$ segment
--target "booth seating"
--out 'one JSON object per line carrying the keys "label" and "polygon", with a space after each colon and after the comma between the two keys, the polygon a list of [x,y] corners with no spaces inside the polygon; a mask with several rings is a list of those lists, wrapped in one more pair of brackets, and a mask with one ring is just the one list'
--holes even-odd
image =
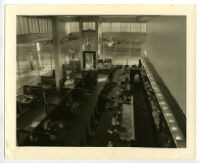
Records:
{"label": "booth seating", "polygon": [[73,79],[68,80],[64,78],[60,80],[59,83],[59,88],[61,97],[63,95],[69,94],[68,93],[77,88],[80,87],[81,80],[75,79],[71,80]]}
{"label": "booth seating", "polygon": [[98,80],[98,76],[97,71],[93,70],[83,70],[82,72],[82,76],[83,86],[87,87],[91,87],[92,85],[96,84]]}
{"label": "booth seating", "polygon": [[51,76],[41,76],[41,81],[40,85],[44,88],[47,94],[46,95],[53,93],[55,93],[56,89],[56,84],[55,77]]}
{"label": "booth seating", "polygon": [[90,121],[87,127],[86,128],[85,134],[83,140],[81,141],[85,140],[84,144],[85,142],[84,146],[92,146],[96,132],[98,126],[99,120],[95,118],[94,114],[92,114],[90,120]]}
{"label": "booth seating", "polygon": [[62,67],[63,73],[63,77],[60,81],[60,83],[59,81],[61,95],[63,95],[70,91],[71,90],[75,88],[83,86],[82,85],[82,76],[80,72],[80,65],[79,61],[72,60],[71,62],[70,60],[70,64],[63,64]]}
{"label": "booth seating", "polygon": [[75,77],[74,82],[76,88],[78,88],[82,86],[82,79],[78,77]]}
{"label": "booth seating", "polygon": [[54,85],[55,87],[55,71],[53,68],[53,70],[44,75],[41,76],[41,79],[39,84],[42,85],[42,84],[45,85]]}
{"label": "booth seating", "polygon": [[104,67],[102,68],[98,68],[97,70],[99,74],[109,74],[110,70],[110,69]]}
{"label": "booth seating", "polygon": [[130,82],[133,86],[134,80],[134,78],[136,74],[139,74],[140,76],[140,72],[137,66],[136,65],[132,65],[132,67],[130,69]]}
{"label": "booth seating", "polygon": [[99,122],[96,116],[95,117],[95,113],[93,114],[92,115],[90,121],[90,125],[93,132],[96,132],[97,128]]}
{"label": "booth seating", "polygon": [[37,97],[33,95],[21,95],[17,96],[17,114],[19,115],[26,112],[29,108],[30,109],[37,100]]}
{"label": "booth seating", "polygon": [[66,79],[65,80],[64,78],[60,80],[59,83],[59,90],[61,91],[59,91],[61,96],[64,95],[65,91],[64,83]]}
{"label": "booth seating", "polygon": [[38,98],[42,96],[42,94],[41,87],[39,86],[34,86],[24,85],[23,88],[24,95],[32,95],[38,97]]}
{"label": "booth seating", "polygon": [[89,123],[86,128],[84,137],[82,139],[81,143],[82,145],[80,146],[92,146],[93,144],[94,139],[95,137],[99,122],[100,118],[101,117],[97,117],[101,114],[99,112],[98,114],[97,107],[95,107],[94,110],[93,115],[92,113],[90,119]]}
{"label": "booth seating", "polygon": [[107,63],[112,64],[112,59],[110,58],[105,58],[104,61],[104,63]]}
{"label": "booth seating", "polygon": [[88,126],[86,127],[85,138],[86,141],[85,144],[86,142],[85,146],[91,146],[92,145],[95,134],[91,131],[90,126]]}
{"label": "booth seating", "polygon": [[41,82],[42,84],[55,86],[56,84],[55,77],[49,76],[41,76]]}
{"label": "booth seating", "polygon": [[116,67],[111,67],[111,69],[109,73],[108,79],[111,81],[112,81],[114,73],[115,73],[118,68]]}
{"label": "booth seating", "polygon": [[98,59],[97,62],[99,64],[103,64],[104,63],[103,59]]}
{"label": "booth seating", "polygon": [[[112,145],[110,146],[121,146],[119,145],[125,146],[125,142],[121,143],[121,141],[119,138],[120,133],[122,129],[123,128],[119,125],[121,124],[122,114],[121,116],[122,111],[120,95],[122,92],[120,86],[117,81],[119,80],[119,77],[114,76],[113,80],[109,81],[104,87],[99,96],[97,104],[97,109],[95,109],[95,111],[94,115],[99,118],[100,117],[99,121],[99,125],[100,125],[97,131],[97,133],[95,137],[94,145],[101,146],[105,146],[109,142],[113,142],[111,143]],[[116,74],[120,74],[120,70],[119,72]],[[124,84],[130,84],[128,83],[130,82],[126,83]],[[123,96],[125,96],[124,93]],[[129,105],[133,106],[130,104],[129,104]],[[110,120],[111,124],[109,122]]]}
{"label": "booth seating", "polygon": [[24,85],[23,88],[23,93],[25,94],[17,96],[17,114],[20,115],[23,113],[24,113],[30,109],[30,108],[34,107],[34,105],[42,101],[44,97],[44,90],[46,91],[46,95],[48,95],[49,85],[42,85],[40,82],[40,84],[36,86]]}
{"label": "booth seating", "polygon": [[[27,138],[23,141],[19,141],[20,146],[27,146],[31,145],[36,146],[46,146],[50,145],[55,146],[59,145],[61,146],[72,145],[76,146],[81,145],[86,146],[90,146],[92,145],[95,134],[98,127],[99,120],[97,114],[97,107],[96,107],[97,97],[99,93],[103,89],[98,84],[99,88],[98,94],[94,93],[91,89],[91,82],[89,86],[89,80],[88,85],[84,85],[84,80],[82,85],[81,83],[80,87],[76,87],[64,95],[64,100],[56,106],[52,111],[48,113],[46,118],[39,123],[28,135],[27,133]],[[90,71],[85,74],[91,79],[97,79],[97,71]],[[94,99],[92,106],[83,105],[84,103],[88,104],[87,99]],[[60,86],[62,90],[65,79],[60,80]],[[78,132],[74,128],[79,128],[80,133],[76,137],[74,132]],[[87,107],[91,107],[87,111],[91,110],[91,114],[86,114]],[[117,83],[110,82],[109,87],[111,87]],[[70,135],[73,135],[74,137],[70,137],[72,141],[66,138]],[[95,99],[93,96],[86,97],[86,95],[91,95],[91,94],[95,95]],[[98,81],[93,80],[93,84]],[[84,96],[81,100],[78,99]],[[86,116],[86,119],[81,117]],[[99,83],[103,86],[105,84]],[[105,88],[104,93],[107,92]],[[76,123],[77,121],[82,123]],[[77,127],[81,125],[83,127]],[[96,109],[91,109],[95,107]],[[18,132],[21,134],[21,131]]]}
{"label": "booth seating", "polygon": [[69,72],[73,73],[72,74],[81,72],[80,63],[80,61],[74,60],[70,60],[70,63],[68,64],[63,64],[62,67],[63,74],[63,78],[67,78],[68,77],[66,76],[71,74]]}
{"label": "booth seating", "polygon": [[98,104],[97,102],[97,105],[94,109],[94,115],[95,119],[99,121],[101,117],[101,114],[98,107],[97,108]]}
{"label": "booth seating", "polygon": [[18,138],[24,138],[18,140],[18,145],[27,146],[31,146],[29,145],[35,146],[39,146],[44,145],[42,146],[50,145],[54,145],[52,146],[59,145],[63,145],[62,139],[61,139],[63,134],[62,131],[67,129],[68,126],[73,117],[69,106],[63,104],[56,106],[56,107],[52,112],[48,114],[46,118],[39,123],[32,131],[18,129],[17,134]]}
{"label": "booth seating", "polygon": [[42,100],[43,96],[42,94],[42,90],[40,86],[34,86],[24,85],[23,88],[24,95],[30,95],[36,97],[37,102],[38,101]]}

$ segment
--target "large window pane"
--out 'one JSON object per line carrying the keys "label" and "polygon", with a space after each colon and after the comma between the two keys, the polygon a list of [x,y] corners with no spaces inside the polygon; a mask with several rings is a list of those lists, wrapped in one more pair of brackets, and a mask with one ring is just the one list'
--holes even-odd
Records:
{"label": "large window pane", "polygon": [[70,22],[70,31],[73,32],[79,32],[79,22]]}
{"label": "large window pane", "polygon": [[146,31],[146,23],[141,23],[141,32],[145,33]]}
{"label": "large window pane", "polygon": [[120,23],[111,23],[111,32],[120,32],[121,31],[120,27]]}
{"label": "large window pane", "polygon": [[83,22],[83,30],[95,30],[95,22]]}
{"label": "large window pane", "polygon": [[23,87],[24,85],[28,85],[37,84],[38,83],[40,79],[39,76],[37,60],[36,49],[35,44],[31,43],[27,43],[29,44],[17,44],[17,94],[23,94]]}
{"label": "large window pane", "polygon": [[65,22],[64,26],[65,30],[66,35],[67,34],[75,32],[79,32],[79,22]]}
{"label": "large window pane", "polygon": [[40,48],[40,50],[38,52],[40,56],[40,61],[38,62],[41,62],[40,73],[42,75],[50,72],[54,67],[54,63],[52,59],[53,59],[50,48],[52,48],[51,46],[53,45],[49,44],[48,40],[47,42],[43,42],[37,43]]}
{"label": "large window pane", "polygon": [[131,31],[130,27],[130,23],[121,23],[121,32],[130,32]]}
{"label": "large window pane", "polygon": [[110,31],[111,29],[111,23],[102,23],[102,24],[101,28],[102,32],[112,32]]}
{"label": "large window pane", "polygon": [[140,32],[140,23],[131,23],[131,32]]}
{"label": "large window pane", "polygon": [[23,86],[26,85],[38,85],[40,81],[40,76],[43,75],[50,74],[51,76],[51,71],[54,67],[54,62],[50,59],[52,58],[50,54],[48,42],[44,43],[44,42],[36,43],[17,44],[17,90],[17,94],[23,94]]}

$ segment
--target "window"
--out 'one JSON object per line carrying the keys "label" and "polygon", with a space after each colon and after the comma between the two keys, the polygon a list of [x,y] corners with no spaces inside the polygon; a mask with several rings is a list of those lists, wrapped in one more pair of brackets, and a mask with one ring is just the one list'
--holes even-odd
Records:
{"label": "window", "polygon": [[70,28],[71,32],[79,32],[79,22],[70,22]]}
{"label": "window", "polygon": [[130,32],[131,31],[130,26],[131,28],[131,24],[129,23],[121,23],[121,32]]}
{"label": "window", "polygon": [[140,23],[131,23],[131,32],[140,32]]}
{"label": "window", "polygon": [[17,95],[23,94],[23,86],[26,85],[37,85],[40,81],[40,76],[49,73],[53,68],[53,63],[50,51],[50,47],[51,45],[47,43],[37,42],[38,43],[33,43],[17,44],[17,91]]}
{"label": "window", "polygon": [[83,30],[95,30],[95,22],[83,22]]}
{"label": "window", "polygon": [[65,22],[65,33],[70,34],[68,33],[79,32],[79,22]]}
{"label": "window", "polygon": [[22,16],[18,16],[17,19],[17,34],[28,34],[29,33],[28,26],[28,19],[27,18]]}
{"label": "window", "polygon": [[121,31],[120,26],[121,28],[120,23],[111,23],[111,32],[120,32]]}
{"label": "window", "polygon": [[104,32],[111,32],[111,23],[102,23],[101,28],[103,33]]}
{"label": "window", "polygon": [[115,22],[112,23],[108,22],[104,22],[103,24],[102,22],[101,30],[102,28],[102,32],[140,32],[145,33],[146,31],[146,23],[142,23],[134,22],[133,23],[129,22],[125,23]]}
{"label": "window", "polygon": [[146,31],[146,23],[141,23],[141,32],[145,33]]}
{"label": "window", "polygon": [[47,18],[40,18],[28,16],[17,16],[17,35],[25,34],[36,33],[47,33],[52,31],[51,19]]}

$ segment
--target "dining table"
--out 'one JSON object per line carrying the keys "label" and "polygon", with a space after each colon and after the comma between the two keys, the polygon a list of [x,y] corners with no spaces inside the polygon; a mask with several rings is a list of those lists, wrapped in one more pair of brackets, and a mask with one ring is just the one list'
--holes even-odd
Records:
{"label": "dining table", "polygon": [[17,101],[18,105],[17,110],[18,114],[24,113],[29,107],[36,99],[36,96],[32,95],[18,95],[17,97]]}

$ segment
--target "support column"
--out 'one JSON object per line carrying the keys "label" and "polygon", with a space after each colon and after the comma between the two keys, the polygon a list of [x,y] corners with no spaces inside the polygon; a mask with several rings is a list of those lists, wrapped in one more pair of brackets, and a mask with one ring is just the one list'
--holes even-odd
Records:
{"label": "support column", "polygon": [[101,48],[102,42],[102,36],[101,38],[102,34],[101,27],[101,21],[99,17],[98,26],[98,52],[97,53],[99,58],[102,58],[102,52]]}
{"label": "support column", "polygon": [[99,41],[99,23],[98,18],[95,22],[95,40],[96,38],[95,44],[96,42],[95,48],[97,56],[97,60],[99,57],[98,51],[99,47],[98,49]]}
{"label": "support column", "polygon": [[37,42],[36,43],[37,57],[38,67],[40,70],[42,66],[41,62],[40,51],[40,44],[41,43]]}
{"label": "support column", "polygon": [[80,61],[81,71],[83,68],[83,59],[82,55],[83,47],[84,40],[83,39],[83,23],[80,19],[79,23],[79,27],[80,37],[80,48],[79,57]]}
{"label": "support column", "polygon": [[59,91],[59,82],[62,78],[62,70],[61,59],[60,42],[59,28],[58,25],[58,17],[52,17],[52,36],[53,44],[52,53],[54,58],[55,70],[55,74],[56,86],[58,93]]}

